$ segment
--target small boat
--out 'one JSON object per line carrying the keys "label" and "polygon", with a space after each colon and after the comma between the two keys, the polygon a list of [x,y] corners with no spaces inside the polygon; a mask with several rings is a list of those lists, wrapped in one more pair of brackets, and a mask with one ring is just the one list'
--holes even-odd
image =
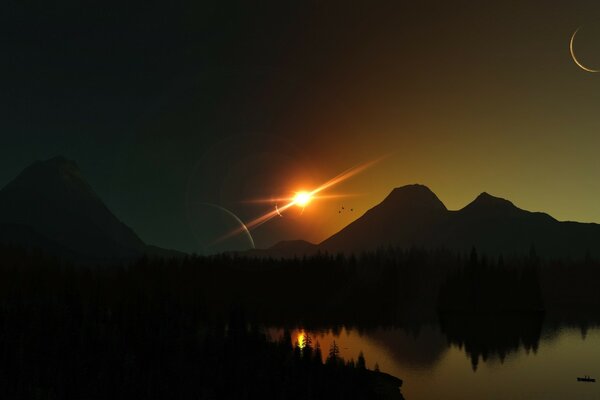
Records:
{"label": "small boat", "polygon": [[591,378],[590,376],[585,376],[583,377],[577,377],[577,381],[580,382],[594,382],[596,381],[595,378]]}

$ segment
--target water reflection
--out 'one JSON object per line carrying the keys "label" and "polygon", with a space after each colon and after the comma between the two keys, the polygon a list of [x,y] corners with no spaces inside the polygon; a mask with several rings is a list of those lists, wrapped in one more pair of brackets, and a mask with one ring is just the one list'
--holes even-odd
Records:
{"label": "water reflection", "polygon": [[[532,399],[536,398],[553,399],[576,398],[600,399],[600,386],[578,384],[576,377],[585,375],[600,376],[600,329],[587,326],[584,335],[582,329],[569,326],[544,325],[540,316],[499,315],[481,318],[449,317],[440,318],[439,324],[422,325],[418,329],[396,328],[380,328],[364,330],[354,328],[338,327],[334,329],[296,329],[291,332],[293,341],[304,340],[309,337],[313,344],[319,343],[325,355],[335,339],[343,358],[357,360],[359,353],[364,353],[368,369],[378,365],[380,369],[404,380],[403,393],[407,399]],[[272,330],[278,335],[284,330]]]}
{"label": "water reflection", "polygon": [[306,332],[302,329],[298,331],[294,336],[297,337],[296,343],[293,345],[299,347],[300,349],[304,349],[306,345]]}
{"label": "water reflection", "polygon": [[520,350],[536,352],[539,346],[543,322],[543,313],[506,313],[502,314],[479,315],[475,318],[469,315],[461,314],[454,315],[442,314],[440,318],[440,328],[450,344],[458,346],[460,349],[464,347],[465,352],[470,358],[473,370],[476,370],[481,358],[484,362],[490,357],[497,357],[502,364],[508,354]]}

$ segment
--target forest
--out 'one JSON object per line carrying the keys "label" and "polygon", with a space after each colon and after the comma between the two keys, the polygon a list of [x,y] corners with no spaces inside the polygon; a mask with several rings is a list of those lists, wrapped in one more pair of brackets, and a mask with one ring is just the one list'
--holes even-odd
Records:
{"label": "forest", "polygon": [[171,399],[310,398],[400,398],[401,380],[379,372],[366,370],[364,360],[342,360],[335,348],[322,350],[314,343],[299,345],[287,334],[275,341],[263,332],[267,326],[283,327],[287,333],[292,328],[399,327],[416,333],[423,324],[437,323],[449,342],[465,347],[476,369],[477,360],[493,353],[502,357],[521,342],[535,351],[543,324],[569,324],[583,329],[597,324],[600,296],[591,283],[600,277],[599,263],[587,256],[579,260],[544,260],[536,256],[534,248],[527,256],[489,259],[473,250],[470,254],[391,248],[353,256],[323,254],[292,259],[246,258],[228,254],[210,257],[190,256],[169,259],[144,257],[134,262],[99,266],[73,265],[41,252],[3,245],[0,249],[0,375],[3,398],[167,398]]}

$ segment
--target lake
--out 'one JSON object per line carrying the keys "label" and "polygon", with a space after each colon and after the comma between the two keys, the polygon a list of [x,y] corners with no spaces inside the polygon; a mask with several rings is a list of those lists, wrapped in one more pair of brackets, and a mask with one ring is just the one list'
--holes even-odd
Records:
{"label": "lake", "polygon": [[296,329],[292,331],[292,340],[296,342],[307,334],[311,336],[313,344],[319,342],[325,358],[334,339],[340,349],[340,354],[345,360],[356,359],[362,350],[369,368],[374,368],[376,363],[381,371],[389,373],[404,380],[402,391],[407,400],[454,399],[458,400],[483,399],[600,399],[600,383],[585,383],[576,381],[577,376],[589,375],[600,379],[600,328],[591,328],[583,331],[577,327],[541,328],[532,337],[517,323],[508,328],[521,333],[517,336],[504,333],[503,328],[496,327],[497,335],[491,335],[488,343],[485,334],[457,339],[456,333],[446,327],[442,329],[439,325],[426,325],[410,331],[397,328],[382,328],[362,330],[341,328],[336,330],[308,330]]}

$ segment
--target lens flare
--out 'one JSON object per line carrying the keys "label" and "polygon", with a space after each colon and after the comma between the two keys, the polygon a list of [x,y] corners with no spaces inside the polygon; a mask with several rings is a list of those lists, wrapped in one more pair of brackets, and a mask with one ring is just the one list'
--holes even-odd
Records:
{"label": "lens flare", "polygon": [[[381,157],[377,159],[351,168],[334,177],[311,191],[300,191],[295,193],[294,197],[290,198],[278,199],[288,201],[283,206],[277,207],[273,210],[246,223],[245,227],[250,230],[259,226],[275,217],[280,216],[286,210],[295,205],[304,208],[311,200],[328,196],[321,196],[320,193],[362,172],[386,157]],[[217,240],[217,242],[241,233],[245,230],[240,228],[225,235]]]}
{"label": "lens flare", "polygon": [[294,204],[300,206],[300,207],[304,207],[310,202],[312,198],[309,192],[303,191],[301,191],[296,193],[293,200]]}

